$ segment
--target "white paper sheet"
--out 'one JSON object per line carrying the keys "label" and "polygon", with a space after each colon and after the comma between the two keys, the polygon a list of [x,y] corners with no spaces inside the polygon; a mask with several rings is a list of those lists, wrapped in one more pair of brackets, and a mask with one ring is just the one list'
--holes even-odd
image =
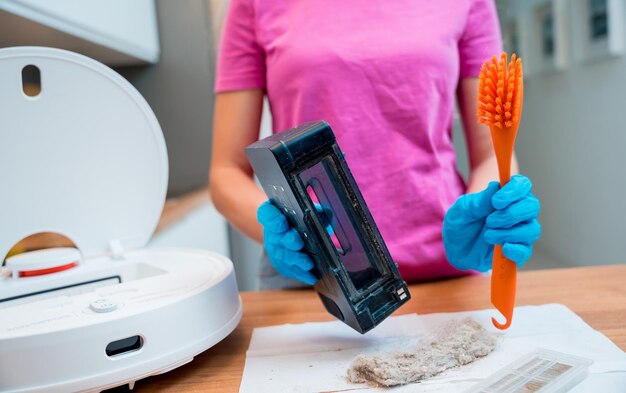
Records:
{"label": "white paper sheet", "polygon": [[[333,392],[337,391],[368,392],[461,392],[522,356],[538,348],[544,348],[592,359],[594,363],[589,370],[590,376],[571,392],[626,392],[626,354],[617,347],[606,337],[593,329],[567,307],[557,304],[517,307],[513,326],[503,333],[493,327],[490,320],[494,310],[419,315],[411,314],[389,318],[371,332],[361,335],[340,322],[308,323],[296,325],[284,325],[254,329],[246,360],[240,393],[287,392]],[[401,349],[435,335],[439,329],[449,321],[468,316],[474,318],[488,330],[499,335],[499,344],[492,354],[467,366],[449,370],[432,379],[419,383],[388,389],[372,388],[366,385],[349,383],[346,379],[346,371],[356,354]]]}

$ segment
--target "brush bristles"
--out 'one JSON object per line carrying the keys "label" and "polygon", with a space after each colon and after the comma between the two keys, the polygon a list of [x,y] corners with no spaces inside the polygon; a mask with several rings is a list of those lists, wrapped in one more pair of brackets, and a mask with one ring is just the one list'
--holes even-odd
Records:
{"label": "brush bristles", "polygon": [[499,128],[508,128],[519,122],[521,114],[523,91],[523,79],[522,60],[517,58],[516,54],[512,54],[510,62],[507,63],[507,54],[503,53],[499,61],[495,55],[491,60],[486,62],[482,67],[479,79],[478,107],[477,116],[480,123]]}

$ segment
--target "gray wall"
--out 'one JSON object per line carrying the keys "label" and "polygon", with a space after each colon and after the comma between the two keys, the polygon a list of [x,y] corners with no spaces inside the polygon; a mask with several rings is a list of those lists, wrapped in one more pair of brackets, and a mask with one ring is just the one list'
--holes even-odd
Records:
{"label": "gray wall", "polygon": [[127,78],[144,96],[154,111],[161,125],[166,140],[169,157],[169,195],[176,195],[207,185],[211,143],[211,132],[213,112],[213,93],[215,54],[211,5],[209,0],[157,0],[157,9],[161,54],[160,63],[149,66],[119,68],[117,71]]}
{"label": "gray wall", "polygon": [[[214,96],[213,91],[216,47],[218,43],[226,5],[225,0],[157,0],[157,9],[161,50],[161,60],[156,66],[125,68],[118,69],[144,96],[149,102],[161,124],[166,140],[170,162],[169,195],[177,195],[207,184],[210,159]],[[230,255],[235,267],[239,290],[253,290],[258,288],[257,270],[261,252],[261,246],[230,227],[229,240]]]}
{"label": "gray wall", "polygon": [[[621,119],[624,109],[626,89],[626,60],[624,56],[590,62],[581,60],[579,54],[580,28],[573,13],[574,8],[567,8],[563,16],[571,22],[566,31],[569,36],[566,68],[560,71],[540,72],[535,68],[525,81],[524,111],[517,146],[517,150],[522,170],[533,180],[536,193],[542,204],[541,221],[544,233],[536,246],[544,256],[537,266],[573,266],[624,263],[626,252],[626,231],[623,221],[626,216],[624,169],[626,165],[626,155],[622,152],[626,146],[626,137]],[[509,17],[529,18],[539,0],[525,1],[508,0],[502,2]],[[537,32],[530,29],[522,29],[522,56],[528,53],[536,53]],[[580,0],[571,0],[565,5],[580,5]],[[532,66],[534,59],[527,58]]]}

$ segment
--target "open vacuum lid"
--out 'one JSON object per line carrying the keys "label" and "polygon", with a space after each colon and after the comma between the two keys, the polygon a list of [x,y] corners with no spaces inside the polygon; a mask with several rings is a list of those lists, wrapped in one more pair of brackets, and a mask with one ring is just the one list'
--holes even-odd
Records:
{"label": "open vacuum lid", "polygon": [[55,232],[66,236],[74,242],[86,258],[105,253],[114,245],[125,249],[143,247],[152,235],[163,207],[168,179],[167,153],[163,136],[156,118],[147,103],[131,84],[109,68],[87,57],[63,50],[37,47],[17,47],[0,49],[0,183],[0,261],[4,258],[12,246],[25,237],[38,232]]}

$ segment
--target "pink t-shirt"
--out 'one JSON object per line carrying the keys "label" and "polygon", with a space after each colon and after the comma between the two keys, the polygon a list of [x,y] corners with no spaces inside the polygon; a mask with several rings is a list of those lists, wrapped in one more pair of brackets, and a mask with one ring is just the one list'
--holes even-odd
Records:
{"label": "pink t-shirt", "polygon": [[323,119],[330,124],[377,225],[405,281],[413,281],[463,274],[447,263],[442,241],[442,223],[446,211],[465,190],[465,184],[457,171],[452,141],[453,111],[459,78],[477,77],[483,61],[501,52],[500,30],[493,0],[297,0],[231,0],[217,63],[216,92],[258,88],[265,89],[271,106],[274,133],[282,131],[304,122]]}

